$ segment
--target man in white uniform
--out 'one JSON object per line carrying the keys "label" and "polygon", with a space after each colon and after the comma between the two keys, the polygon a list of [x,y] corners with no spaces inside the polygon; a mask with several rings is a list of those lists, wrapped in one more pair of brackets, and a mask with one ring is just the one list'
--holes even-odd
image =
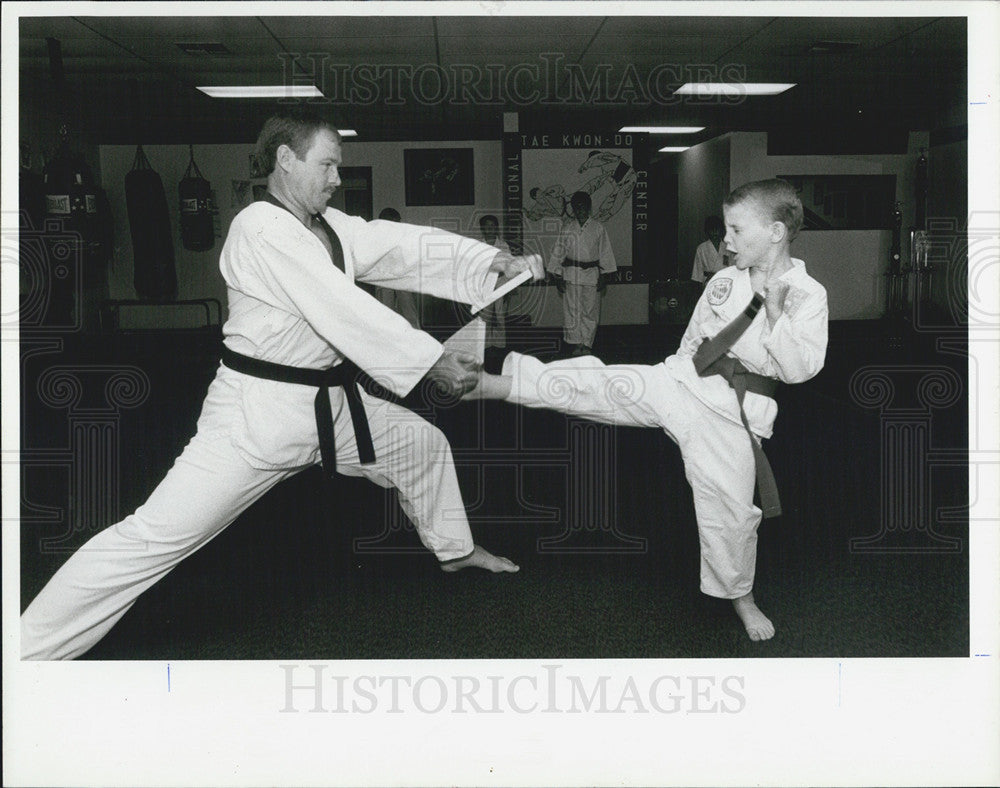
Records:
{"label": "man in white uniform", "polygon": [[471,304],[483,298],[498,277],[529,269],[541,280],[541,258],[512,258],[485,244],[438,230],[385,221],[364,222],[325,205],[338,184],[342,144],[335,126],[305,113],[291,112],[268,119],[257,142],[257,159],[268,179],[267,200],[248,205],[233,221],[219,262],[230,300],[223,363],[209,388],[194,438],[144,505],[131,516],[95,535],[60,568],[21,617],[21,653],[23,659],[68,659],[86,652],[116,623],[142,592],[235,520],[238,515],[280,481],[322,459],[325,472],[367,477],[383,487],[394,487],[422,542],[449,572],[473,565],[497,572],[517,572],[517,566],[473,544],[447,440],[437,428],[403,408],[367,394],[356,385],[351,363],[402,397],[425,377],[458,395],[475,385],[477,367],[468,359],[444,352],[441,345],[354,284],[355,279],[380,286],[408,288]]}
{"label": "man in white uniform", "polygon": [[697,247],[692,269],[691,279],[700,283],[704,283],[720,270],[729,264],[723,242],[725,227],[722,219],[714,215],[706,218],[704,225],[704,231],[707,239]]}
{"label": "man in white uniform", "polygon": [[[792,186],[780,180],[749,183],[731,193],[724,206],[727,246],[734,264],[715,274],[700,298],[676,354],[655,366],[626,365],[606,366],[593,356],[545,364],[532,357],[511,353],[505,359],[502,376],[482,374],[480,386],[467,398],[498,398],[532,407],[545,407],[610,424],[661,428],[679,445],[694,496],[701,551],[701,589],[705,594],[732,600],[751,640],[766,640],[775,634],[771,621],[757,608],[752,592],[755,571],[757,530],[763,511],[752,503],[756,479],[761,483],[761,498],[770,516],[780,512],[775,491],[767,485],[769,470],[758,443],[771,435],[777,407],[767,390],[773,391],[773,380],[796,384],[817,375],[826,357],[828,308],[825,289],[807,274],[803,262],[790,257],[789,244],[802,225],[802,206]],[[710,363],[712,347],[720,360]]]}
{"label": "man in white uniform", "polygon": [[566,221],[554,246],[547,270],[555,281],[558,291],[563,298],[564,336],[568,354],[572,356],[585,356],[591,353],[600,315],[600,299],[610,277],[617,269],[615,258],[606,230],[602,224],[590,216],[591,199],[588,193],[580,191],[573,194],[570,202],[574,217]]}

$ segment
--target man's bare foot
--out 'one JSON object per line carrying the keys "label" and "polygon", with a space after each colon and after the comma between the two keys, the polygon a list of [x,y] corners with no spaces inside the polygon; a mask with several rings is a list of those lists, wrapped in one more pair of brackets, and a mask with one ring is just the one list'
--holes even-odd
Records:
{"label": "man's bare foot", "polygon": [[505,399],[510,393],[512,385],[512,380],[511,376],[497,375],[481,371],[479,375],[479,381],[473,389],[462,396],[461,400],[496,399]]}
{"label": "man's bare foot", "polygon": [[441,569],[446,572],[454,572],[471,567],[479,567],[495,573],[506,572],[518,572],[520,567],[506,558],[493,555],[477,544],[470,555],[460,560],[441,565]]}
{"label": "man's bare foot", "polygon": [[742,621],[751,640],[756,641],[771,639],[775,633],[775,629],[772,623],[756,606],[752,592],[742,597],[732,600],[736,612]]}

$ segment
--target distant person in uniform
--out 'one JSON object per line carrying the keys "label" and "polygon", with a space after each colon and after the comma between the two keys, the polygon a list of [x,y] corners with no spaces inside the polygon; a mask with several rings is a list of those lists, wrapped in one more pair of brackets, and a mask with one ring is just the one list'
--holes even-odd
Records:
{"label": "distant person in uniform", "polygon": [[570,201],[573,218],[566,221],[555,244],[547,269],[552,277],[563,300],[564,332],[565,352],[572,356],[585,356],[591,354],[600,315],[600,302],[609,278],[617,269],[615,258],[607,233],[603,225],[591,216],[591,196],[585,192],[580,191],[573,194]]}
{"label": "distant person in uniform", "polygon": [[[486,324],[486,348],[504,348],[506,344],[505,322],[506,318],[506,298],[501,298],[480,311],[480,315]],[[486,215],[481,218],[479,223],[483,241],[505,253],[510,254],[510,249],[507,243],[500,235],[499,221],[495,215]]]}
{"label": "distant person in uniform", "polygon": [[703,284],[715,274],[728,264],[727,252],[723,244],[725,229],[722,219],[715,214],[706,218],[704,225],[704,232],[707,239],[697,247],[692,269],[691,279]]}
{"label": "distant person in uniform", "polygon": [[[419,294],[405,290],[398,290],[382,287],[376,287],[376,294],[381,302],[402,316],[415,328],[420,328],[421,300]],[[390,207],[386,207],[380,211],[378,216],[379,220],[401,223],[401,215],[397,209]]]}

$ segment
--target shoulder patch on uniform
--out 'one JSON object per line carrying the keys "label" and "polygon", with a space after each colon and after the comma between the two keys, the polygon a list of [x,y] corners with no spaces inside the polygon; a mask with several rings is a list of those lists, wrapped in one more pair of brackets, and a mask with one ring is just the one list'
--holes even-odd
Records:
{"label": "shoulder patch on uniform", "polygon": [[710,305],[715,306],[719,306],[727,301],[731,293],[733,285],[733,279],[726,277],[714,279],[708,286],[707,299]]}
{"label": "shoulder patch on uniform", "polygon": [[785,298],[782,311],[792,318],[797,313],[804,302],[808,298],[809,293],[802,289],[794,286],[790,286]]}

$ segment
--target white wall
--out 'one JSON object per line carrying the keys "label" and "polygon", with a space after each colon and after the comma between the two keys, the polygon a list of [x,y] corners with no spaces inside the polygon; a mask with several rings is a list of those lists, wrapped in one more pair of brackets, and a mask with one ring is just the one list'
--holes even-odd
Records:
{"label": "white wall", "polygon": [[[170,214],[175,262],[178,282],[178,300],[217,298],[225,306],[226,291],[218,267],[218,259],[225,233],[237,210],[231,206],[231,179],[237,178],[247,179],[249,145],[204,145],[195,147],[195,160],[203,176],[212,184],[220,211],[219,217],[223,238],[216,238],[213,249],[202,252],[194,252],[184,249],[181,241],[178,211],[178,185],[188,165],[189,155],[187,145],[150,145],[143,148],[154,171],[158,173],[163,183]],[[112,299],[136,299],[133,283],[133,249],[124,188],[125,177],[131,169],[136,150],[136,146],[100,146],[102,180],[108,193],[115,222],[115,255],[109,281],[109,294]],[[165,319],[165,313],[161,313],[157,319]]]}
{"label": "white wall", "polygon": [[[478,220],[484,213],[503,214],[501,183],[501,142],[493,141],[397,143],[370,143],[347,140],[344,146],[344,166],[371,166],[374,215],[387,206],[398,209],[404,222],[439,226],[477,238],[479,233]],[[222,235],[210,251],[194,252],[185,249],[180,240],[177,189],[189,161],[187,145],[144,146],[144,151],[164,184],[174,232],[174,247],[179,299],[217,298],[222,304],[225,318],[226,292],[218,267],[218,259],[228,227],[240,207],[232,203],[232,179],[249,179],[248,164],[252,144],[232,145],[197,145],[194,157],[203,176],[213,184],[220,211],[219,220]],[[474,152],[476,205],[414,207],[405,205],[404,148],[471,147]],[[132,165],[136,146],[100,146],[102,180],[109,193],[116,226],[114,267],[110,275],[109,290],[111,299],[134,299],[133,254],[124,193],[124,179]],[[646,285],[616,285],[609,288],[602,311],[603,324],[640,324],[648,322],[648,291]],[[534,292],[523,298],[513,295],[511,309],[529,314],[536,326],[561,326],[561,303],[554,288],[531,288]],[[170,325],[173,319],[185,325],[199,312],[164,310],[130,311],[127,316],[130,326]]]}
{"label": "white wall", "polygon": [[[856,231],[810,231],[802,231],[791,247],[792,255],[803,260],[811,274],[827,288],[831,319],[864,319],[881,317],[884,312],[886,279],[884,275],[888,269],[892,233],[888,230]],[[902,257],[904,264],[909,260],[908,229],[914,222],[914,173],[921,146],[926,148],[930,138],[928,132],[910,132],[907,154],[891,155],[850,155],[767,156],[767,133],[739,132],[732,135],[730,147],[730,182],[734,188],[746,182],[794,174],[896,174],[896,199],[902,203]]]}
{"label": "white wall", "polygon": [[[344,166],[372,166],[373,209],[376,216],[383,207],[397,207],[406,223],[439,225],[467,235],[478,235],[478,217],[484,213],[501,211],[501,145],[499,141],[481,141],[408,144],[400,143],[367,143],[348,140],[344,146]],[[174,236],[175,263],[178,281],[178,299],[218,298],[225,308],[225,287],[218,269],[218,258],[230,223],[241,207],[232,201],[232,179],[249,180],[250,144],[233,145],[203,145],[195,147],[195,160],[203,176],[211,183],[217,198],[222,237],[217,239],[213,249],[203,252],[193,252],[184,248],[180,240],[177,187],[188,165],[188,147],[183,145],[160,145],[144,146],[145,153],[164,183]],[[402,150],[411,147],[472,147],[474,156],[476,206],[406,207]],[[109,195],[115,220],[115,259],[109,282],[110,297],[114,299],[132,299],[136,297],[133,285],[133,255],[123,183],[135,156],[135,146],[100,146],[101,179]],[[161,312],[156,319],[166,319],[166,312]]]}
{"label": "white wall", "polygon": [[[373,211],[390,206],[399,209],[405,222],[439,225],[475,237],[479,215],[502,212],[500,141],[418,143],[345,142],[345,166],[371,166],[373,174]],[[706,213],[717,211],[730,188],[748,181],[788,174],[896,174],[897,198],[903,205],[903,261],[908,261],[907,229],[913,222],[913,176],[920,147],[928,145],[927,133],[911,133],[908,154],[851,156],[767,156],[766,133],[738,132],[698,146],[683,154],[679,166],[679,252],[682,271],[690,264]],[[805,260],[810,271],[828,288],[832,319],[862,319],[882,316],[891,232],[887,231],[804,231],[792,245],[792,254]],[[476,202],[474,206],[406,207],[402,150],[413,147],[472,147],[474,151]],[[225,305],[225,289],[217,268],[222,239],[208,252],[190,252],[181,245],[177,212],[177,185],[188,163],[187,146],[146,146],[147,155],[164,182],[171,213],[180,299],[215,297]],[[134,298],[131,242],[124,196],[124,178],[134,160],[135,146],[100,146],[101,181],[108,192],[116,222],[116,253],[109,283],[110,298]],[[251,144],[199,146],[194,151],[199,167],[217,193],[223,239],[237,208],[231,202],[231,180],[248,178],[248,160]],[[648,321],[648,288],[644,285],[611,285],[602,308],[602,325],[641,324]],[[553,288],[546,288],[540,293],[514,295],[510,310],[530,313],[535,325],[556,326],[561,325],[561,303]]]}
{"label": "white wall", "polygon": [[[373,207],[375,217],[384,207],[393,207],[400,211],[403,222],[415,224],[441,226],[459,233],[479,237],[478,218],[484,214],[490,213],[498,216],[502,213],[501,172],[502,166],[501,159],[502,147],[499,141],[438,142],[404,143],[393,142],[369,143],[348,140],[344,146],[344,166],[371,166],[373,175]],[[461,206],[433,206],[413,207],[405,205],[404,150],[423,148],[470,148],[474,150],[475,205]]]}

